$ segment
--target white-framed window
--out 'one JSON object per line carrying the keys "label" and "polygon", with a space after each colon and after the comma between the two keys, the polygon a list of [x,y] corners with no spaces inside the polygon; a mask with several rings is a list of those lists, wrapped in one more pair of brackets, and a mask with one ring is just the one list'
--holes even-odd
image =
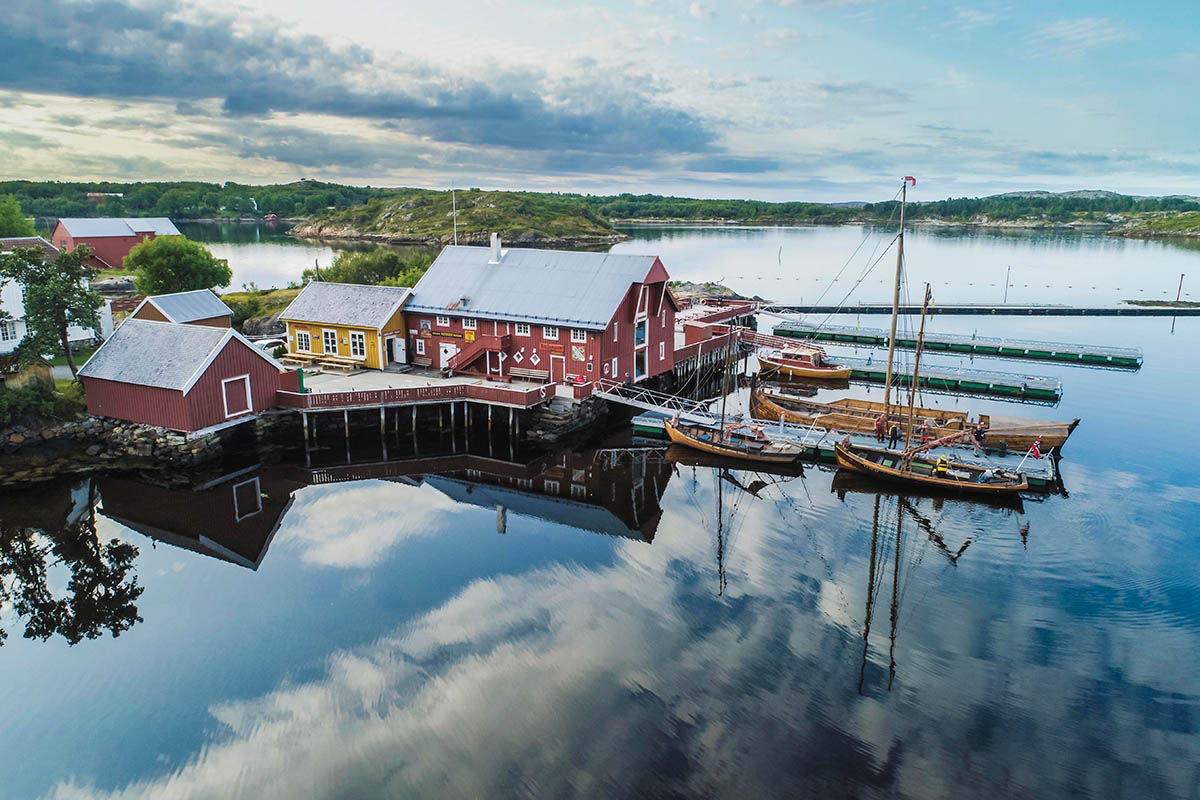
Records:
{"label": "white-framed window", "polygon": [[532,479],[528,478],[517,478],[516,483],[517,487],[523,489],[532,489]]}
{"label": "white-framed window", "polygon": [[586,371],[588,372],[592,372],[593,370],[593,363],[589,361],[586,365]]}
{"label": "white-framed window", "polygon": [[554,326],[543,326],[543,337],[546,339],[550,339],[557,340],[559,337],[559,329]]}
{"label": "white-framed window", "polygon": [[450,323],[450,318],[447,316],[440,316],[436,316],[436,325],[440,327],[449,327]]}
{"label": "white-framed window", "polygon": [[560,490],[560,485],[558,481],[552,480],[543,480],[543,491],[549,494],[557,494]]}
{"label": "white-framed window", "polygon": [[587,490],[586,486],[578,484],[572,484],[570,489],[571,491],[571,497],[579,499],[587,499]]}
{"label": "white-framed window", "polygon": [[658,357],[660,360],[665,359],[665,342],[659,341],[659,353]]}
{"label": "white-framed window", "polygon": [[666,310],[664,307],[660,312],[660,327],[666,327]]}
{"label": "white-framed window", "polygon": [[233,485],[232,489],[235,517],[237,523],[262,511],[261,496],[261,487],[258,475],[252,478]]}
{"label": "white-framed window", "polygon": [[298,352],[308,353],[311,352],[311,337],[309,331],[296,331],[296,347]]}
{"label": "white-framed window", "polygon": [[349,339],[351,354],[354,357],[365,357],[366,353],[365,337],[365,333],[360,331],[351,331],[349,334]]}
{"label": "white-framed window", "polygon": [[323,329],[322,333],[323,351],[326,353],[338,353],[337,336],[337,331],[333,329]]}
{"label": "white-framed window", "polygon": [[611,360],[611,372],[613,378],[618,378],[618,358],[614,356]]}
{"label": "white-framed window", "polygon": [[415,342],[415,351],[417,355],[424,356],[426,351],[425,350],[425,340],[421,338],[417,338]]}
{"label": "white-framed window", "polygon": [[587,339],[587,334],[586,330],[580,329],[571,329],[571,341],[575,343],[586,343]]}
{"label": "white-framed window", "polygon": [[477,320],[474,318],[463,318],[462,322],[462,326],[464,330],[477,330]]}
{"label": "white-framed window", "polygon": [[613,342],[617,342],[618,340],[619,323],[614,321],[613,326]]}
{"label": "white-framed window", "polygon": [[248,374],[223,380],[221,385],[226,419],[251,412],[252,406],[250,377]]}
{"label": "white-framed window", "polygon": [[17,339],[16,324],[14,321],[0,321],[0,341],[11,341]]}
{"label": "white-framed window", "polygon": [[520,336],[531,336],[530,326],[528,323],[515,323],[515,335]]}

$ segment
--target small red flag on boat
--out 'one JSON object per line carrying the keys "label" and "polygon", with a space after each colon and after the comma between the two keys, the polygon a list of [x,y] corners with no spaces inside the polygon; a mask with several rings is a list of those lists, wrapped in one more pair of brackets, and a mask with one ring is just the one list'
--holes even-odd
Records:
{"label": "small red flag on boat", "polygon": [[905,176],[904,179],[905,182],[910,182],[914,187],[916,184],[916,178],[911,176]]}
{"label": "small red flag on boat", "polygon": [[1031,448],[1031,453],[1035,459],[1041,459],[1040,442],[1040,436],[1033,444]]}

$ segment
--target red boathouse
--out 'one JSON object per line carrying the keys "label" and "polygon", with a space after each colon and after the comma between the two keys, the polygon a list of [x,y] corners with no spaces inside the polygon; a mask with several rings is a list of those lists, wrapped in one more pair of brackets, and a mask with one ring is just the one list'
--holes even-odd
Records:
{"label": "red boathouse", "polygon": [[93,250],[93,257],[105,268],[113,269],[122,267],[124,258],[137,244],[161,236],[180,236],[180,232],[168,218],[59,218],[50,240],[60,251],[69,252],[82,243],[89,245]]}
{"label": "red boathouse", "polygon": [[447,246],[413,289],[413,298],[405,308],[409,348],[414,364],[490,375],[562,382],[610,380],[636,382],[671,371],[674,365],[674,323],[678,304],[667,285],[668,273],[657,256],[512,248],[504,249],[495,233],[490,247]]}
{"label": "red boathouse", "polygon": [[127,319],[88,361],[80,371],[89,413],[186,432],[235,424],[275,405],[278,390],[298,390],[298,377],[233,329],[132,319]]}

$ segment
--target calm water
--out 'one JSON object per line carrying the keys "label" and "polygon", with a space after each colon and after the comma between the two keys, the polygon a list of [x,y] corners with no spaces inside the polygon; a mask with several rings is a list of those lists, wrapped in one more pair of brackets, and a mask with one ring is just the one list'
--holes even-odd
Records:
{"label": "calm water", "polygon": [[[0,586],[25,577],[60,600],[0,615],[8,639],[0,651],[0,796],[295,797],[812,796],[1190,798],[1200,793],[1200,541],[1200,480],[1194,467],[1199,319],[1128,319],[1018,320],[934,318],[935,328],[1142,346],[1147,364],[1137,374],[985,360],[977,367],[1063,375],[1066,396],[1058,408],[929,397],[973,410],[1083,420],[1061,464],[1068,493],[1003,509],[966,501],[905,497],[813,467],[795,477],[691,466],[661,448],[635,449],[618,433],[595,449],[561,455],[509,452],[507,442],[423,437],[417,462],[409,437],[391,438],[387,468],[347,467],[341,439],[324,431],[316,468],[287,461],[198,492],[107,476],[0,496]],[[1200,267],[1200,253],[1155,244],[913,236],[910,264],[916,282],[918,253],[935,278],[970,250],[973,264],[1044,264],[1043,271],[1135,276],[1148,284]],[[845,240],[830,279],[863,234],[856,228],[787,233],[643,231],[625,247],[661,252],[676,277],[754,280],[750,266],[808,259],[824,264]],[[359,465],[380,459],[376,436],[359,434],[350,457]],[[93,534],[137,549],[96,551]],[[73,591],[93,581],[120,591]]]}

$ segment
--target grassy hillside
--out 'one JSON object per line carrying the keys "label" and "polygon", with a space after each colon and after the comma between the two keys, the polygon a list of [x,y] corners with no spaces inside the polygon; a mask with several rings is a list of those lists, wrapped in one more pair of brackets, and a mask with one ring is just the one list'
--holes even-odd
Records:
{"label": "grassy hillside", "polygon": [[1168,212],[1142,216],[1134,219],[1116,228],[1113,232],[1132,237],[1185,236],[1200,236],[1200,211]]}
{"label": "grassy hillside", "polygon": [[[456,191],[459,243],[487,243],[491,232],[499,231],[507,242],[551,245],[613,242],[625,237],[613,231],[607,219],[597,214],[577,196],[522,192],[469,190]],[[320,214],[292,230],[295,235],[316,238],[362,238],[394,242],[442,244],[453,240],[452,198],[449,192],[415,189],[399,190],[397,197],[372,199],[364,205]]]}

